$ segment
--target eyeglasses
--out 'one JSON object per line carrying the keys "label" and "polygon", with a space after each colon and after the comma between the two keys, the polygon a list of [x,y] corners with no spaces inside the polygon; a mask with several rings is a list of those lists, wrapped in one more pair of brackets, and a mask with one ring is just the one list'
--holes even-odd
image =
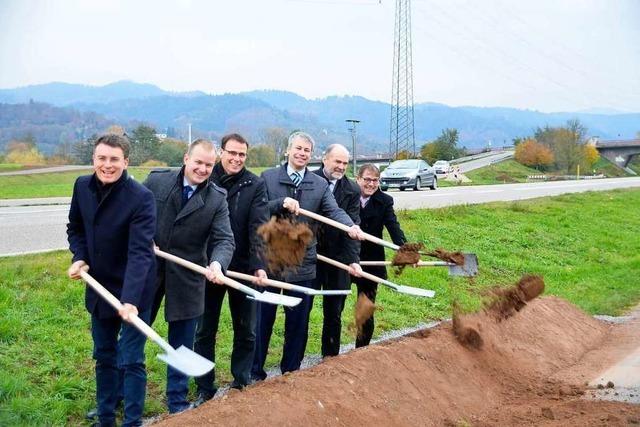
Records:
{"label": "eyeglasses", "polygon": [[227,152],[230,156],[235,157],[239,157],[237,158],[243,159],[247,157],[247,154],[243,152],[230,151],[230,150],[223,149],[223,151]]}
{"label": "eyeglasses", "polygon": [[375,184],[379,182],[379,178],[359,178],[362,179],[365,183],[370,184]]}

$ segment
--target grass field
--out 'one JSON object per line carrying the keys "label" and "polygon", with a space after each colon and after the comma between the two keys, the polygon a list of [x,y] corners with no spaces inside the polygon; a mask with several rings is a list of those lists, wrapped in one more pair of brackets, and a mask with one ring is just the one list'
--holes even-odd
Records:
{"label": "grass field", "polygon": [[[0,199],[16,199],[46,197],[71,197],[75,180],[79,176],[92,173],[91,170],[38,174],[5,176],[0,176]],[[129,174],[133,176],[139,183],[145,180],[151,169],[132,167],[128,169]],[[251,168],[252,172],[259,174],[267,168]]]}
{"label": "grass field", "polygon": [[23,165],[11,163],[0,163],[0,172],[7,172],[21,170],[23,167]]}
{"label": "grass field", "polygon": [[[480,275],[472,282],[459,278],[449,278],[444,269],[406,269],[402,276],[392,279],[400,283],[433,289],[437,292],[435,299],[420,299],[395,293],[383,287],[379,292],[379,304],[385,308],[376,315],[376,334],[450,316],[451,299],[458,298],[467,309],[477,308],[480,303],[478,292],[496,284],[513,284],[524,272],[544,275],[548,293],[566,298],[590,313],[620,314],[640,300],[640,289],[637,278],[640,274],[640,190],[619,190],[611,192],[586,193],[525,201],[454,207],[442,209],[398,212],[399,219],[410,241],[426,241],[427,246],[475,252],[480,260]],[[66,251],[22,257],[0,258],[0,409],[0,425],[46,425],[81,424],[85,411],[93,405],[94,386],[89,317],[83,307],[83,286],[64,277],[71,256]],[[165,366],[155,358],[157,347],[149,342],[147,349],[149,383],[146,416],[165,412],[163,401]],[[228,310],[225,306],[218,339],[217,371],[223,383],[230,380],[229,363],[232,338]],[[320,350],[321,316],[320,298],[316,299],[311,319],[308,353],[317,355]],[[283,326],[281,310],[274,331],[268,365],[275,366],[281,355]],[[355,341],[348,325],[352,323],[354,296],[348,298],[344,314],[343,343]],[[166,336],[166,324],[161,320],[155,325],[162,336]]]}
{"label": "grass field", "polygon": [[527,167],[519,163],[512,159],[509,159],[504,161],[497,163],[478,169],[470,171],[464,174],[472,181],[466,185],[500,184],[509,183],[527,182],[528,175],[539,175],[543,173],[535,169]]}

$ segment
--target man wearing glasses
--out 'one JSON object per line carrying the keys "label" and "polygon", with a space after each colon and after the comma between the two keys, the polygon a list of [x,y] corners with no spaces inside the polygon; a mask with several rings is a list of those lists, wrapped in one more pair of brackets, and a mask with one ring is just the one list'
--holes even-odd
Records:
{"label": "man wearing glasses", "polygon": [[[235,241],[235,251],[229,267],[230,270],[253,275],[263,279],[267,277],[264,266],[258,254],[261,242],[256,229],[269,219],[265,185],[263,180],[246,169],[245,165],[249,144],[241,135],[235,133],[224,136],[221,141],[220,162],[215,165],[210,180],[227,191],[227,200],[231,225]],[[208,286],[205,291],[205,311],[199,322],[196,334],[195,351],[206,358],[215,361],[215,342],[223,300],[227,290],[234,334],[231,362],[231,370],[233,377],[232,388],[241,389],[249,383],[251,367],[255,351],[256,302],[237,290],[221,286]],[[217,390],[214,370],[204,376],[196,378],[198,397],[194,404],[197,406],[212,398]],[[253,286],[250,282],[245,285]]]}
{"label": "man wearing glasses", "polygon": [[[379,188],[380,171],[374,164],[364,164],[359,169],[356,181],[360,188],[360,223],[362,231],[382,239],[383,227],[386,227],[393,242],[398,245],[403,245],[406,241],[405,235],[401,229],[393,208],[394,201],[392,197],[382,192]],[[379,261],[385,258],[384,247],[364,240],[361,244],[360,261]],[[378,284],[362,277],[355,277],[359,299],[362,293],[373,302],[375,302]],[[356,348],[368,345],[372,337],[374,328],[374,320],[373,315],[364,323],[362,331],[356,338]],[[363,270],[379,277],[387,278],[386,266],[364,266]]]}

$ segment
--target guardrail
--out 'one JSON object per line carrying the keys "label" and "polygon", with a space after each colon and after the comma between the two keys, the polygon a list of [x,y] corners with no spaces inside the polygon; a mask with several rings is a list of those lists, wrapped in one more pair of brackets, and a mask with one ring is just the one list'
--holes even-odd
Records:
{"label": "guardrail", "polygon": [[527,176],[527,181],[549,181],[572,180],[584,180],[599,179],[606,178],[605,174],[591,175],[579,175],[581,176],[573,175],[546,175],[531,175]]}

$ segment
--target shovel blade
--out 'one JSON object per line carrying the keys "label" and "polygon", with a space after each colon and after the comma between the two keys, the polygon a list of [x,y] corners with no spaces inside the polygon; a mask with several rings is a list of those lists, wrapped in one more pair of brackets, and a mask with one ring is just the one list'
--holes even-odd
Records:
{"label": "shovel blade", "polygon": [[449,276],[455,276],[472,277],[477,275],[478,271],[478,260],[476,254],[470,253],[464,253],[464,265],[453,265],[449,266]]}
{"label": "shovel blade", "polygon": [[425,297],[432,298],[435,296],[435,291],[426,289],[401,285],[397,285],[399,286],[395,289],[398,292],[415,296]]}
{"label": "shovel blade", "polygon": [[311,289],[309,293],[309,295],[323,295],[327,296],[344,295],[349,295],[351,294],[351,290],[319,290]]}
{"label": "shovel blade", "polygon": [[211,361],[205,358],[184,346],[180,346],[178,349],[172,352],[162,354],[158,354],[157,357],[175,369],[188,376],[195,377],[203,376],[209,372],[214,368],[215,364]]}
{"label": "shovel blade", "polygon": [[298,305],[301,301],[301,298],[284,295],[266,291],[258,294],[258,292],[253,295],[247,295],[247,298],[262,302],[277,305],[281,305],[291,307]]}

